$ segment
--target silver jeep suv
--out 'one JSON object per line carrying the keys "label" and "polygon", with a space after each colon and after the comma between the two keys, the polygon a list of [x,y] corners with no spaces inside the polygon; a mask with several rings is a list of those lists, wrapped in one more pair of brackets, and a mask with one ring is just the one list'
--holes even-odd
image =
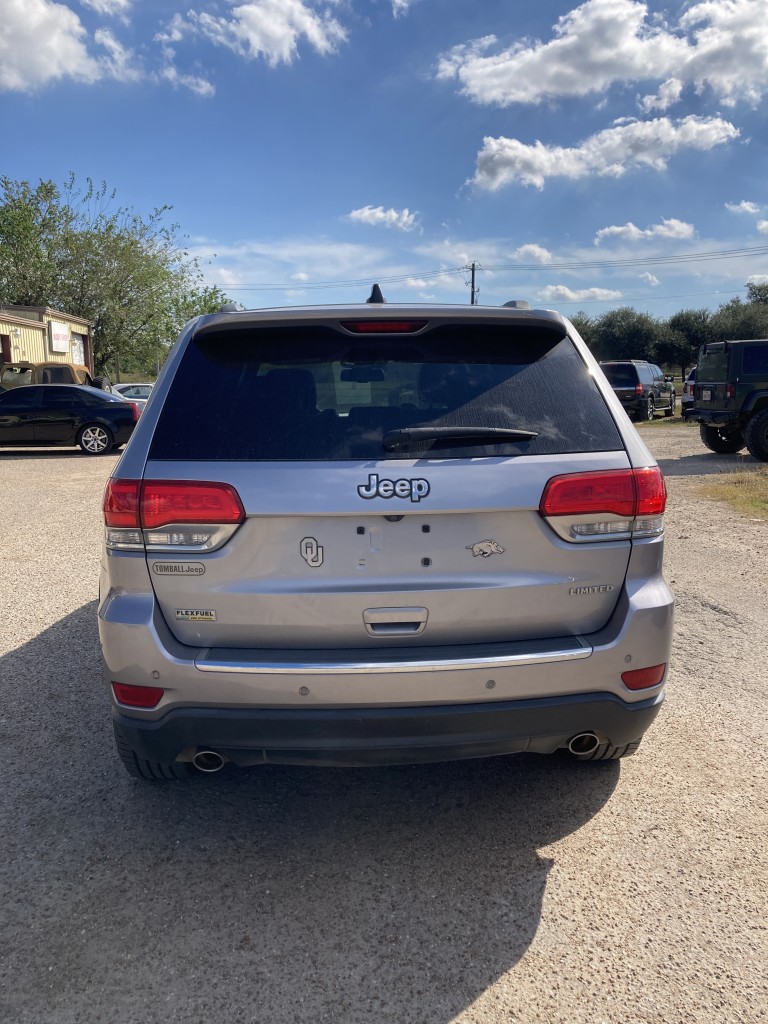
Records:
{"label": "silver jeep suv", "polygon": [[662,704],[673,625],[673,597],[662,576],[664,480],[597,364],[571,324],[557,312],[508,307],[369,304],[225,312],[203,316],[185,326],[104,495],[105,542],[100,581],[99,627],[118,752],[130,775],[153,780],[267,762],[351,766],[419,762],[565,749],[578,759],[611,759],[633,753]]}

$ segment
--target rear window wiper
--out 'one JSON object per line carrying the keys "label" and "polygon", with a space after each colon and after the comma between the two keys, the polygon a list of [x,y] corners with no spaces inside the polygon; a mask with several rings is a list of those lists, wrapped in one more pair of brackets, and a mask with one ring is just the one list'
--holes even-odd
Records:
{"label": "rear window wiper", "polygon": [[389,451],[416,445],[420,442],[434,440],[463,442],[463,446],[470,444],[502,443],[506,441],[523,441],[530,440],[538,436],[538,432],[514,428],[442,426],[430,427],[425,426],[393,430],[383,434],[382,442],[384,449]]}

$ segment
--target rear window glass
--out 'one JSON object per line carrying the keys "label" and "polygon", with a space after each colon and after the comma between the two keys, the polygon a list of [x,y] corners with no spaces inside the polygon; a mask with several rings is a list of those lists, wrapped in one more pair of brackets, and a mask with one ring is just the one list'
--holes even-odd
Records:
{"label": "rear window glass", "polygon": [[[622,441],[599,391],[570,340],[548,329],[472,325],[441,325],[416,337],[352,337],[325,326],[238,329],[202,334],[189,343],[172,382],[152,442],[149,458],[163,460],[345,460],[428,457],[449,458],[619,450]],[[387,432],[417,427],[502,428],[536,432],[533,438],[472,444],[446,438],[422,439],[397,452],[385,451],[382,439]]]}
{"label": "rear window glass", "polygon": [[633,365],[620,365],[602,364],[601,368],[609,382],[614,387],[633,387],[637,384],[638,376],[637,371]]}
{"label": "rear window glass", "polygon": [[727,380],[728,372],[728,362],[725,347],[721,345],[716,347],[706,347],[701,349],[698,360],[697,381],[722,382]]}
{"label": "rear window glass", "polygon": [[755,375],[768,378],[768,343],[761,345],[757,345],[745,346],[743,350],[743,373],[751,375]]}

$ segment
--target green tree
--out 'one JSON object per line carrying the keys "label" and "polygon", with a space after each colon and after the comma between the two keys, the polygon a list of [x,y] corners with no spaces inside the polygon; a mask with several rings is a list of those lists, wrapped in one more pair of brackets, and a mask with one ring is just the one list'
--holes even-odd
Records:
{"label": "green tree", "polygon": [[713,340],[747,340],[768,337],[768,303],[761,301],[742,302],[738,297],[720,306],[712,316],[711,321]]}
{"label": "green tree", "polygon": [[648,314],[635,311],[630,307],[621,307],[604,313],[595,323],[594,338],[591,346],[598,359],[645,359],[653,362],[657,362],[657,349],[662,336],[662,331],[659,322]]}
{"label": "green tree", "polygon": [[683,375],[687,368],[696,362],[700,346],[713,339],[711,320],[712,315],[708,309],[688,309],[674,314],[666,323],[664,338],[659,347],[660,357],[663,362],[680,367]]}
{"label": "green tree", "polygon": [[746,283],[747,297],[749,302],[756,303],[768,304],[768,281],[762,282],[749,281]]}
{"label": "green tree", "polygon": [[580,335],[588,347],[592,348],[595,335],[595,321],[585,311],[578,311],[575,315],[569,318]]}
{"label": "green tree", "polygon": [[115,195],[103,182],[98,187],[89,179],[81,189],[72,175],[61,191],[52,181],[42,182],[34,189],[29,183],[0,179],[0,303],[46,305],[93,321],[94,361],[98,370],[109,367],[119,375],[121,368],[148,372],[175,338],[182,320],[219,306],[227,297],[217,289],[205,287],[199,263],[184,249],[177,225],[166,223],[170,207],[162,205],[145,217],[130,209],[115,206]]}

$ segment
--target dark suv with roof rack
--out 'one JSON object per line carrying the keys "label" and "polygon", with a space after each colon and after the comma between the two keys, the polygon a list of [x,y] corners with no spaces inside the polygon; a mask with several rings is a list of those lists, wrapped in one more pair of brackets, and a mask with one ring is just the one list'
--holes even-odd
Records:
{"label": "dark suv with roof rack", "polygon": [[768,339],[717,342],[704,345],[699,352],[693,405],[684,411],[685,419],[699,422],[701,438],[706,447],[719,454],[736,453],[746,447],[752,456],[760,461],[768,461]]}
{"label": "dark suv with roof rack", "polygon": [[[618,758],[633,753],[662,705],[672,635],[673,597],[662,576],[664,485],[663,476],[574,327],[557,312],[506,307],[369,304],[219,312],[191,321],[170,354],[104,497],[105,539],[100,582],[99,629],[118,752],[130,775],[151,780],[269,762],[350,766],[422,762],[523,752],[569,751],[577,760]],[[206,381],[205,403],[197,401],[201,379]]]}
{"label": "dark suv with roof rack", "polygon": [[611,360],[601,361],[600,366],[631,419],[640,420],[652,420],[657,411],[662,411],[666,417],[674,416],[677,398],[672,376],[665,376],[660,366],[642,360]]}

